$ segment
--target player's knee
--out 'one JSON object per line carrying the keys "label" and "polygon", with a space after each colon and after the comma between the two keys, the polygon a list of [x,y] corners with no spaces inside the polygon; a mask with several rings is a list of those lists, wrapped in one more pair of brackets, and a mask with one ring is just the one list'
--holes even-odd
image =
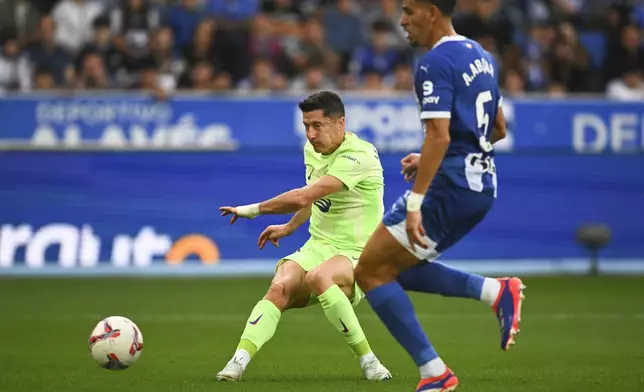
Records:
{"label": "player's knee", "polygon": [[286,285],[278,282],[273,282],[269,288],[264,298],[264,299],[269,301],[273,303],[276,307],[282,311],[287,310],[290,300],[290,295]]}
{"label": "player's knee", "polygon": [[370,274],[369,267],[367,267],[359,263],[356,267],[354,271],[354,277],[357,283],[361,289],[364,289],[363,286],[369,279],[370,278]]}
{"label": "player's knee", "polygon": [[333,277],[328,272],[323,269],[319,268],[315,268],[307,273],[304,280],[305,283],[314,294],[319,295],[321,294],[334,284]]}
{"label": "player's knee", "polygon": [[390,282],[396,279],[398,271],[394,266],[384,265],[372,265],[359,263],[356,267],[354,274],[356,282],[361,289],[365,292],[369,291],[376,287]]}

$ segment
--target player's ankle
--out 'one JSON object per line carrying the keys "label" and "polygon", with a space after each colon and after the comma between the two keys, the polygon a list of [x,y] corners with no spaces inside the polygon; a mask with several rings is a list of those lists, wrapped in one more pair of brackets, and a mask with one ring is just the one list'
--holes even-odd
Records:
{"label": "player's ankle", "polygon": [[247,351],[243,349],[237,349],[234,354],[230,361],[231,362],[235,362],[242,366],[243,369],[245,370],[252,358],[248,351]]}
{"label": "player's ankle", "polygon": [[484,303],[491,307],[493,307],[501,293],[502,285],[500,281],[494,278],[485,278],[483,284],[481,291],[481,295],[480,300]]}
{"label": "player's ankle", "polygon": [[429,378],[438,377],[444,374],[447,370],[447,366],[440,357],[438,357],[418,367],[420,374],[421,378]]}
{"label": "player's ankle", "polygon": [[377,360],[377,358],[374,353],[370,351],[370,352],[359,357],[360,365],[362,367],[363,367],[368,363],[374,360]]}
{"label": "player's ankle", "polygon": [[241,350],[247,352],[251,359],[256,353],[257,353],[258,349],[256,345],[250,340],[248,339],[242,338],[239,343],[236,350],[238,351]]}

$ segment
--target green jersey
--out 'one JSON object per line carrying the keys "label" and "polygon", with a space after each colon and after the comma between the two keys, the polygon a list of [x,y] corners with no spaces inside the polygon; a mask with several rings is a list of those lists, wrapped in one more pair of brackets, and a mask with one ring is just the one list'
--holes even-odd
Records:
{"label": "green jersey", "polygon": [[376,148],[370,143],[360,139],[355,134],[347,132],[344,140],[338,149],[330,155],[324,155],[316,152],[311,144],[307,142],[304,148],[304,157],[306,169],[306,183],[310,184],[325,175],[333,176],[344,183],[344,189],[314,202],[312,209],[309,231],[312,239],[327,243],[339,249],[353,249],[361,251],[382,218],[384,211],[383,199],[384,189],[383,171]]}

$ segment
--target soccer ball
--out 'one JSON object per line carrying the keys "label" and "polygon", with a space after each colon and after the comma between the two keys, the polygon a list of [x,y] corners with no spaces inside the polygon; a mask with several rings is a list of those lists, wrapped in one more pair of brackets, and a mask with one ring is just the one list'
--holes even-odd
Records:
{"label": "soccer ball", "polygon": [[112,316],[106,318],[98,323],[92,332],[89,339],[89,350],[92,357],[101,367],[110,370],[122,370],[131,366],[137,361],[141,354],[143,347],[143,337],[141,332],[137,325],[127,318],[119,316]]}

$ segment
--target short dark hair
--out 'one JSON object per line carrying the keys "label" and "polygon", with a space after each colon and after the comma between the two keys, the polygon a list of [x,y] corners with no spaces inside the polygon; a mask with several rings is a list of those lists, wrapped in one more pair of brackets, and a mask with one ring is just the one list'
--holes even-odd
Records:
{"label": "short dark hair", "polygon": [[440,10],[443,15],[449,16],[453,15],[454,11],[455,11],[456,5],[457,0],[420,0],[435,6]]}
{"label": "short dark hair", "polygon": [[318,110],[322,110],[325,117],[341,118],[345,116],[345,107],[339,95],[331,91],[321,91],[312,94],[298,104],[299,109],[304,113],[310,112]]}

